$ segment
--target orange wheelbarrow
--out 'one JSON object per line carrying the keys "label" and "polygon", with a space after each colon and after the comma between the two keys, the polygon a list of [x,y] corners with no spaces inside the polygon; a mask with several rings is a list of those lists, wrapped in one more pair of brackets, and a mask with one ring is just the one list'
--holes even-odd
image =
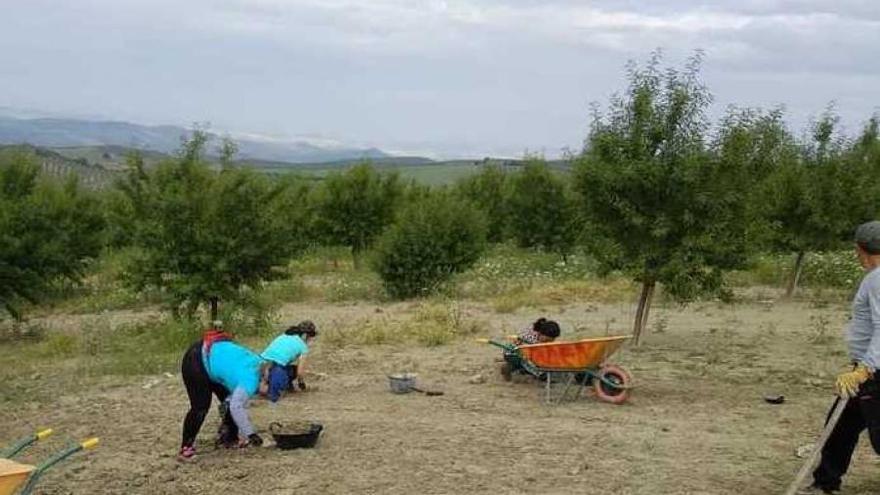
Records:
{"label": "orange wheelbarrow", "polygon": [[[545,381],[545,403],[562,402],[573,385],[578,385],[580,389],[592,384],[599,399],[610,403],[621,404],[628,399],[632,383],[631,375],[623,368],[606,361],[630,336],[609,336],[566,342],[552,342],[522,345],[489,339],[481,339],[477,341],[500,347],[504,352],[504,359],[513,366]],[[563,382],[564,386],[561,394],[553,400],[551,382]]]}
{"label": "orange wheelbarrow", "polygon": [[37,466],[19,463],[11,460],[11,458],[35,443],[53,434],[53,429],[46,429],[20,439],[0,452],[0,495],[13,495],[18,488],[22,487],[20,495],[29,495],[40,476],[51,467],[77,452],[96,446],[99,440],[93,437],[81,443],[73,444],[59,452]]}

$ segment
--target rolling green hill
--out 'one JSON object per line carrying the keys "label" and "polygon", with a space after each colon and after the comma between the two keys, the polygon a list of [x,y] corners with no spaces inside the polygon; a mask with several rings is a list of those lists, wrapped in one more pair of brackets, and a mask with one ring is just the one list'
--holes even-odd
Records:
{"label": "rolling green hill", "polygon": [[[67,146],[52,148],[27,145],[0,145],[0,154],[5,153],[23,152],[34,155],[39,161],[43,170],[52,175],[62,176],[73,171],[81,176],[84,183],[92,187],[101,187],[110,183],[113,177],[125,170],[127,157],[136,150],[122,146]],[[484,166],[499,166],[514,170],[522,166],[522,160],[485,158],[477,160],[457,160],[435,161],[428,158],[415,156],[397,156],[369,159],[370,163],[379,170],[396,171],[405,179],[429,185],[451,184],[462,178],[478,172]],[[234,162],[239,166],[253,168],[272,175],[296,174],[311,180],[320,180],[330,173],[342,170],[363,162],[363,160],[342,160],[326,162],[293,163],[280,161],[246,159]],[[149,168],[172,155],[154,151],[139,150]],[[569,162],[557,160],[548,162],[550,166],[562,171],[569,170]]]}
{"label": "rolling green hill", "polygon": [[0,159],[15,155],[22,154],[32,157],[39,165],[43,173],[56,177],[64,178],[73,173],[77,175],[84,186],[92,188],[100,188],[109,185],[114,179],[118,172],[88,161],[84,158],[75,158],[69,157],[50,149],[28,145],[0,145]]}

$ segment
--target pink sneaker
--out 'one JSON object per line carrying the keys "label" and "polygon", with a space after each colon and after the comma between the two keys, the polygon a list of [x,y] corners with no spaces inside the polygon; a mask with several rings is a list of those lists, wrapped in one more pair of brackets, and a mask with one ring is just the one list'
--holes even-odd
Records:
{"label": "pink sneaker", "polygon": [[189,461],[194,459],[196,454],[195,448],[192,446],[186,446],[182,447],[178,455],[178,460],[183,461]]}

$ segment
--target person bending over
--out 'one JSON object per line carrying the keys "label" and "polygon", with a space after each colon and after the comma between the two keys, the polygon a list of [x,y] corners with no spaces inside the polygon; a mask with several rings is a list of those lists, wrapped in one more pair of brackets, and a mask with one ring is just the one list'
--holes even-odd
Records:
{"label": "person bending over", "polygon": [[233,341],[230,335],[222,330],[222,323],[217,322],[205,333],[202,339],[192,344],[184,354],[181,365],[182,377],[190,403],[190,408],[184,419],[181,445],[178,458],[187,461],[195,456],[195,440],[209,410],[213,394],[221,403],[221,422],[219,443],[229,446],[245,447],[251,445],[260,446],[263,442],[251,423],[246,407],[250,398],[258,393],[269,394],[275,392],[274,387],[282,386],[287,387],[286,383],[270,386],[268,379],[269,363],[264,362],[256,353]]}

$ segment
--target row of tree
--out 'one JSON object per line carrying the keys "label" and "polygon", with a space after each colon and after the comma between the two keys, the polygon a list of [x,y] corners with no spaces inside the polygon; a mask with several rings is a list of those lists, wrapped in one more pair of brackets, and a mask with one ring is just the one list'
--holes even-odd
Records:
{"label": "row of tree", "polygon": [[7,157],[0,178],[0,303],[15,315],[21,301],[33,301],[58,279],[77,280],[88,260],[108,246],[131,252],[124,278],[133,288],[162,290],[175,313],[192,313],[205,303],[216,313],[218,300],[238,301],[270,279],[286,275],[285,265],[310,245],[348,246],[357,265],[367,259],[394,298],[430,293],[452,275],[473,265],[488,244],[511,240],[522,246],[556,252],[564,258],[576,249],[585,249],[605,272],[624,272],[643,285],[633,329],[637,337],[646,324],[656,284],[681,302],[702,295],[724,293],[723,272],[741,267],[756,250],[795,253],[797,275],[806,252],[837,248],[849,237],[854,226],[877,215],[880,144],[877,119],[871,119],[860,136],[850,139],[840,135],[834,113],[826,111],[803,137],[795,137],[785,125],[782,112],[731,109],[714,131],[706,113],[712,98],[699,76],[700,59],[696,57],[681,70],[663,68],[658,55],[643,67],[630,66],[628,87],[603,111],[596,109],[583,152],[570,158],[571,170],[551,169],[537,156],[520,168],[486,166],[479,173],[450,187],[432,188],[402,181],[396,173],[382,173],[366,164],[332,175],[316,184],[289,177],[276,178],[233,166],[234,144],[222,142],[219,171],[206,160],[207,135],[196,130],[174,158],[148,169],[138,155],[131,156],[127,175],[109,190],[87,194],[72,179],[61,185],[41,178],[26,156]]}

